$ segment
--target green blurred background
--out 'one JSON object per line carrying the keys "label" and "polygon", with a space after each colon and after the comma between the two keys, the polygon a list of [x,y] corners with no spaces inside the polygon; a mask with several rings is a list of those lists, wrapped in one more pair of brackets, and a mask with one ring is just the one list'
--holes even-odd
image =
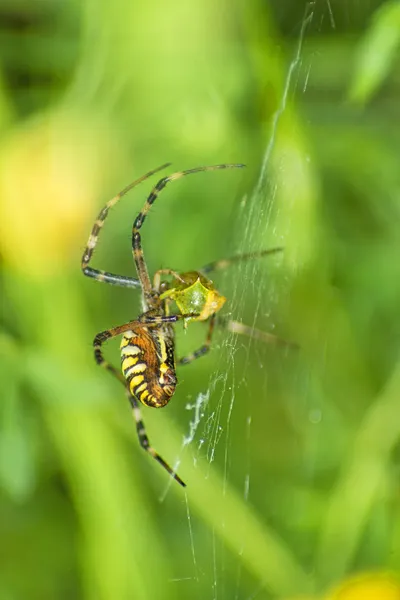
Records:
{"label": "green blurred background", "polygon": [[[399,71],[400,3],[372,0],[185,1],[73,0],[2,0],[0,4],[0,241],[1,280],[0,382],[0,600],[43,599],[230,599],[327,598],[345,577],[360,572],[400,571],[399,461],[400,345],[400,136]],[[94,365],[91,343],[95,333],[133,318],[140,312],[139,293],[86,280],[80,272],[80,258],[99,207],[133,179],[169,160],[170,171],[223,162],[246,162],[247,170],[199,174],[170,185],[154,207],[142,233],[148,268],[196,269],[217,258],[283,245],[285,254],[236,265],[214,279],[228,300],[223,313],[299,344],[298,352],[217,331],[211,354],[178,372],[180,386],[165,410],[142,410],[152,443],[189,484],[185,491],[140,449],[122,386]],[[120,274],[134,274],[130,245],[131,224],[155,181],[142,184],[114,209],[106,224],[93,265]],[[195,323],[185,332],[176,328],[179,356],[203,343],[205,327]],[[394,579],[383,591],[383,574],[373,590],[341,598],[399,599]],[[118,365],[118,343],[110,342],[106,355]]]}

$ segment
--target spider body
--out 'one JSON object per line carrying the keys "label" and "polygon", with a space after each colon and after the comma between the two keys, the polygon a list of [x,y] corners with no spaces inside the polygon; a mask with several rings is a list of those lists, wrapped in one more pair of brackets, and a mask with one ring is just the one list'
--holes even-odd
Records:
{"label": "spider body", "polygon": [[[153,280],[150,279],[142,248],[140,231],[151,207],[164,187],[170,182],[198,172],[243,167],[239,164],[226,164],[196,168],[175,173],[160,180],[152,190],[142,210],[133,222],[132,233],[132,252],[138,278],[115,274],[93,268],[89,265],[101,231],[110,209],[131,189],[155,173],[168,166],[169,163],[146,174],[129,185],[107,203],[100,212],[94,224],[82,257],[81,266],[84,275],[101,282],[131,288],[140,288],[142,292],[143,313],[136,319],[96,334],[93,343],[95,361],[110,372],[123,383],[133,412],[140,445],[183,487],[185,483],[154,449],[150,444],[141,416],[139,403],[156,408],[164,407],[171,399],[177,387],[176,365],[187,364],[207,353],[210,347],[217,312],[221,309],[226,299],[206,276],[208,272],[223,269],[235,262],[282,251],[281,247],[261,252],[243,255],[210,263],[198,271],[179,273],[170,269],[161,269],[155,272]],[[205,344],[189,355],[175,361],[174,325],[180,320],[185,324],[189,321],[207,321],[209,325]],[[103,342],[122,334],[121,351],[121,361],[122,373],[103,358],[102,348]],[[268,342],[280,340],[274,336],[254,329],[235,321],[228,321],[225,326],[232,332],[249,335]],[[174,303],[178,311],[175,315],[170,309]],[[162,280],[162,276],[172,277],[174,281]]]}
{"label": "spider body", "polygon": [[174,394],[177,382],[175,366],[175,356],[174,331],[172,326],[168,324],[158,328],[141,327],[127,332],[123,335],[121,343],[121,365],[123,374],[127,382],[130,393],[145,405],[157,408],[165,406]]}

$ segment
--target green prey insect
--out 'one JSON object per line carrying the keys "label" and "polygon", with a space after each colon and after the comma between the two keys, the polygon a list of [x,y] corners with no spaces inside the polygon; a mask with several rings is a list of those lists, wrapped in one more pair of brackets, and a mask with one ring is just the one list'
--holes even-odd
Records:
{"label": "green prey insect", "polygon": [[202,321],[210,323],[205,343],[193,353],[179,360],[179,364],[187,364],[207,353],[210,349],[214,327],[217,323],[233,333],[245,335],[258,340],[279,345],[297,347],[294,343],[286,341],[277,336],[246,325],[237,321],[216,315],[224,305],[227,299],[215,287],[214,282],[205,275],[211,272],[225,269],[235,263],[283,252],[283,247],[276,247],[262,251],[235,256],[229,259],[222,259],[209,264],[198,271],[179,273],[169,270],[167,274],[171,275],[175,281],[175,285],[164,281],[160,286],[160,299],[175,303],[180,314],[197,313],[193,316],[184,319],[184,328],[190,321]]}
{"label": "green prey insect", "polygon": [[[209,351],[217,314],[226,301],[206,274],[224,269],[233,263],[280,252],[281,247],[221,260],[209,264],[198,271],[179,273],[170,269],[161,269],[155,272],[152,281],[149,275],[142,248],[140,231],[152,205],[168,183],[192,174],[207,171],[242,168],[243,164],[225,164],[195,168],[174,173],[161,179],[152,190],[141,211],[134,220],[132,230],[132,252],[137,274],[136,278],[95,269],[89,266],[102,228],[111,208],[126,194],[137,185],[170,164],[168,163],[147,173],[126,187],[106,204],[100,212],[94,224],[82,257],[81,266],[84,275],[101,282],[124,287],[141,289],[143,312],[135,319],[113,328],[101,332],[95,336],[93,343],[95,362],[110,372],[124,385],[134,416],[139,443],[180,485],[185,486],[184,482],[150,444],[141,415],[140,404],[158,408],[167,405],[174,393],[177,385],[176,366],[188,364]],[[205,344],[189,355],[175,360],[175,336],[174,325],[180,320],[185,325],[191,321],[209,322]],[[244,334],[265,341],[287,343],[275,336],[249,327],[236,321],[222,319],[223,326],[234,333]],[[122,334],[121,349],[121,361],[122,373],[104,359],[102,349],[103,342]],[[173,306],[177,307],[177,312],[170,311]],[[172,281],[164,278],[171,277]]]}

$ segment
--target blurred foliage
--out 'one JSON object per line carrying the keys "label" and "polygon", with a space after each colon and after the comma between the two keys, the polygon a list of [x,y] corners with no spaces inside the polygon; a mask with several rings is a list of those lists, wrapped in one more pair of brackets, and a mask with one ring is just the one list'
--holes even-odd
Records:
{"label": "blurred foliage", "polygon": [[[399,478],[400,317],[400,205],[399,2],[343,0],[241,2],[127,2],[3,0],[0,5],[0,279],[2,304],[0,331],[0,524],[1,528],[0,599],[152,599],[195,598],[234,599],[393,600],[399,597],[400,539]],[[172,184],[153,208],[142,234],[148,268],[195,269],[219,257],[284,245],[284,255],[236,265],[215,279],[227,301],[225,312],[244,322],[299,343],[298,353],[218,331],[211,354],[178,372],[180,384],[172,403],[164,411],[142,410],[150,437],[162,457],[179,463],[179,472],[189,486],[183,492],[139,447],[122,387],[94,365],[91,342],[97,332],[131,319],[140,312],[140,294],[85,280],[80,271],[80,258],[97,210],[130,180],[169,160],[176,170],[220,162],[245,162],[246,172],[203,173]],[[107,222],[95,258],[95,267],[131,275],[130,226],[151,186],[147,181],[120,203]],[[177,350],[180,355],[202,343],[204,327],[193,323],[185,336],[178,327]],[[118,365],[118,347],[111,342],[106,354]]]}

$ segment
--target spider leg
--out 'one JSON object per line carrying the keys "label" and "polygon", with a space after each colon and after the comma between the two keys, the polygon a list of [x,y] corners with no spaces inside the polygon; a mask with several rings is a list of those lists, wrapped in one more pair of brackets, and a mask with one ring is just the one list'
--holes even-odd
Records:
{"label": "spider leg", "polygon": [[122,275],[118,275],[92,268],[88,266],[91,260],[95,248],[97,244],[100,233],[110,209],[128,192],[134,187],[152,175],[171,164],[167,163],[147,173],[127,186],[106,204],[100,212],[92,228],[81,262],[81,267],[83,274],[98,281],[120,286],[134,288],[140,287],[140,282],[135,278]]}
{"label": "spider leg", "polygon": [[126,382],[122,374],[104,359],[102,351],[102,346],[104,342],[112,338],[139,327],[157,327],[164,323],[174,323],[179,320],[198,317],[198,313],[194,313],[171,315],[160,315],[152,316],[145,313],[136,320],[131,321],[124,324],[101,332],[96,335],[93,342],[94,354],[95,360],[97,364],[108,370],[121,381],[126,386]]}
{"label": "spider leg", "polygon": [[210,317],[208,333],[204,345],[192,353],[177,360],[177,365],[184,365],[189,364],[207,353],[210,349],[215,324],[223,326],[227,330],[237,334],[245,335],[254,339],[268,343],[297,349],[300,347],[296,343],[287,341],[275,335],[246,325],[240,322],[221,317],[216,320],[216,316],[215,314]]}
{"label": "spider leg", "polygon": [[95,337],[93,343],[94,355],[96,363],[110,372],[126,387],[126,381],[121,372],[118,370],[104,359],[102,351],[102,346],[104,342],[118,335],[120,335],[128,331],[132,330],[133,327],[138,326],[138,321],[132,321],[120,326],[100,332]]}
{"label": "spider leg", "polygon": [[113,337],[124,333],[138,327],[142,327],[146,326],[146,322],[132,321],[108,330],[103,331],[96,335],[93,344],[96,363],[105,368],[110,372],[124,385],[133,414],[140,446],[154,458],[179,484],[185,487],[186,485],[178,475],[173,470],[164,459],[160,456],[150,444],[142,418],[138,400],[131,394],[127,386],[127,382],[121,373],[114,367],[104,359],[101,349],[102,344]]}
{"label": "spider leg", "polygon": [[199,313],[192,312],[183,314],[180,313],[171,315],[158,315],[152,316],[145,313],[138,318],[138,322],[143,326],[158,326],[164,323],[174,323],[180,320],[199,317]]}
{"label": "spider leg", "polygon": [[207,336],[205,342],[201,347],[190,354],[177,360],[177,365],[184,365],[189,364],[198,358],[205,355],[210,349],[210,348],[216,317],[214,313],[210,318]]}
{"label": "spider leg", "polygon": [[223,317],[218,317],[218,325],[222,325],[227,330],[237,334],[245,335],[252,338],[266,343],[280,345],[280,346],[291,347],[295,349],[299,348],[298,344],[283,339],[275,335],[246,325],[238,321],[227,319]]}
{"label": "spider leg", "polygon": [[153,277],[153,289],[159,293],[161,281],[161,275],[169,275],[173,277],[178,281],[182,283],[185,283],[184,279],[180,276],[180,274],[175,271],[171,269],[160,269],[155,272],[155,273]]}
{"label": "spider leg", "polygon": [[199,270],[200,273],[205,274],[214,271],[223,270],[228,267],[235,263],[259,258],[264,256],[281,252],[285,248],[281,247],[273,248],[257,252],[248,253],[231,257],[227,259],[221,259],[208,264],[203,267]]}
{"label": "spider leg", "polygon": [[133,256],[139,278],[145,299],[151,304],[151,300],[153,293],[150,279],[145,261],[141,243],[141,237],[140,230],[151,207],[162,190],[169,182],[176,180],[188,175],[204,171],[210,171],[229,168],[240,168],[245,166],[241,164],[223,164],[219,165],[209,166],[195,168],[175,173],[160,180],[153,189],[148,197],[142,210],[137,216],[133,224],[132,233],[132,248]]}
{"label": "spider leg", "polygon": [[186,487],[186,485],[180,477],[173,470],[168,464],[154,449],[149,442],[144,423],[141,416],[141,411],[138,400],[128,392],[128,397],[132,410],[136,425],[136,428],[140,446],[147,452],[170,474],[181,486]]}

